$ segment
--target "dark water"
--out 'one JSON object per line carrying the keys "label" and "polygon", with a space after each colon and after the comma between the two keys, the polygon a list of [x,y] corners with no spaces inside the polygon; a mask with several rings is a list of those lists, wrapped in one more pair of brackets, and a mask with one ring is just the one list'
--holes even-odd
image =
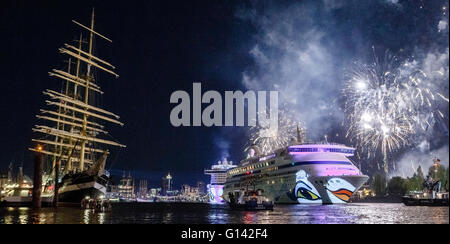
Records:
{"label": "dark water", "polygon": [[126,223],[143,223],[150,224],[165,223],[204,224],[208,223],[215,224],[239,223],[252,224],[282,224],[286,223],[303,224],[322,224],[329,223],[352,224],[386,224],[408,223],[421,224],[449,224],[449,207],[407,207],[402,204],[362,203],[355,203],[344,205],[276,205],[274,211],[261,211],[257,212],[229,210],[227,206],[213,206],[205,204],[185,204],[177,203],[173,204],[155,203],[125,203],[113,205],[113,211],[105,213],[98,213],[91,210],[83,210],[76,208],[60,208],[56,210],[49,208],[45,208],[39,211],[33,211],[29,208],[0,208],[0,224],[16,223],[25,224],[31,223],[50,224],[60,223],[69,224],[103,224]]}

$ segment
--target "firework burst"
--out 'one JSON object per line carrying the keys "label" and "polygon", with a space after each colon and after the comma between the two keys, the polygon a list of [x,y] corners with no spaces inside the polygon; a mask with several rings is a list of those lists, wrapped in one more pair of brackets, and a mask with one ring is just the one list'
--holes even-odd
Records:
{"label": "firework burst", "polygon": [[[384,170],[387,174],[389,168],[388,159],[390,153],[412,144],[414,136],[420,131],[425,132],[434,122],[437,115],[444,119],[443,113],[438,108],[438,103],[444,101],[448,102],[448,98],[435,91],[435,79],[431,79],[427,73],[417,68],[417,64],[413,62],[406,62],[400,63],[397,58],[387,52],[382,62],[374,55],[375,62],[369,65],[357,63],[350,72],[343,92],[345,97],[345,108],[348,120],[350,125],[346,135],[356,142],[358,147],[362,152],[366,152],[369,158],[382,154]],[[395,169],[395,164],[390,165]]]}

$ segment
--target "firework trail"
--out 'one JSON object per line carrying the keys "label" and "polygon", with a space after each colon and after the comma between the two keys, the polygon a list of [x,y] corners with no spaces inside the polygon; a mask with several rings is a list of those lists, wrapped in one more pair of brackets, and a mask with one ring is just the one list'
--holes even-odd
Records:
{"label": "firework trail", "polygon": [[[414,137],[421,132],[426,132],[434,123],[437,116],[444,118],[444,114],[439,109],[439,104],[444,101],[448,104],[448,98],[437,91],[436,78],[420,69],[415,61],[399,62],[398,58],[386,51],[384,60],[380,61],[374,52],[374,62],[370,64],[357,63],[349,73],[343,93],[345,98],[345,109],[349,126],[346,136],[354,140],[361,151],[367,153],[368,158],[374,158],[382,154],[384,171],[388,173],[389,167],[388,160],[390,153],[414,143]],[[395,163],[391,165],[395,170]]]}

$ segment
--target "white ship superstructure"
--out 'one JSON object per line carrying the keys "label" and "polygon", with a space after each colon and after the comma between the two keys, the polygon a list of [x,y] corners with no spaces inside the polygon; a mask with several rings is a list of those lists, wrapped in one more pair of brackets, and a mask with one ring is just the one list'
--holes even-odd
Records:
{"label": "white ship superstructure", "polygon": [[368,179],[348,158],[354,155],[355,149],[344,145],[327,143],[319,144],[312,144],[305,143],[285,147],[267,155],[254,155],[254,149],[249,158],[242,161],[239,166],[228,171],[223,196],[227,202],[231,194],[238,200],[246,190],[262,190],[267,198],[277,203],[312,203],[325,204],[344,203],[348,202],[353,193],[359,189]]}
{"label": "white ship superstructure", "polygon": [[211,169],[205,169],[204,173],[211,176],[210,184],[207,185],[210,203],[223,203],[225,202],[222,196],[223,194],[223,190],[227,177],[227,170],[237,167],[237,165],[233,165],[232,161],[228,162],[226,158],[222,161],[218,161],[217,165],[212,165]]}

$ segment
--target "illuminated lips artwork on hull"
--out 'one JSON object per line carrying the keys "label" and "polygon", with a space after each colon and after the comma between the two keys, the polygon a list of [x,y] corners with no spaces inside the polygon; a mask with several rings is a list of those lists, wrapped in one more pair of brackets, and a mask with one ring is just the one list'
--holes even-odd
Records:
{"label": "illuminated lips artwork on hull", "polygon": [[340,178],[332,178],[328,181],[326,189],[328,193],[328,195],[332,203],[347,203],[355,190],[356,190],[354,186],[350,183],[344,179]]}
{"label": "illuminated lips artwork on hull", "polygon": [[353,192],[350,191],[346,189],[340,189],[336,191],[329,191],[333,194],[340,199],[346,202],[348,202],[353,193]]}

